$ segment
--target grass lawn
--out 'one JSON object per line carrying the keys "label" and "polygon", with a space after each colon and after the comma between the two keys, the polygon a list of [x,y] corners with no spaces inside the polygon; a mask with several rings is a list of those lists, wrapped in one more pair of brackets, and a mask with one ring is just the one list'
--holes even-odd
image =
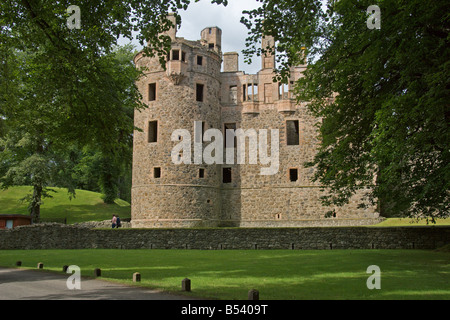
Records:
{"label": "grass lawn", "polygon": [[[427,224],[426,220],[421,220],[417,221],[416,219],[406,218],[387,218],[386,220],[374,226],[385,227],[406,226],[426,226]],[[444,219],[438,219],[436,220],[436,224],[429,222],[428,225],[429,226],[437,225],[438,226],[450,225],[450,218],[446,218]]]}
{"label": "grass lawn", "polygon": [[[130,204],[122,200],[118,199],[115,204],[105,204],[101,198],[101,194],[94,192],[82,190],[76,190],[76,196],[70,200],[66,189],[60,188],[50,188],[57,192],[51,193],[54,198],[49,198],[43,199],[43,204],[41,207],[41,218],[46,219],[60,219],[67,218],[67,223],[71,223],[87,221],[98,221],[111,219],[112,214],[119,214],[122,219],[130,218],[131,214],[131,209]],[[27,204],[20,201],[26,194],[32,190],[30,186],[21,186],[17,187],[12,187],[6,190],[0,190],[0,214],[19,214],[28,215]]]}
{"label": "grass lawn", "polygon": [[[0,266],[14,267],[16,261],[21,260],[24,268],[35,268],[38,262],[44,262],[44,269],[62,272],[62,265],[77,265],[81,268],[82,276],[92,276],[95,268],[102,268],[102,278],[132,285],[132,273],[137,272],[141,273],[142,281],[139,285],[162,289],[166,291],[180,293],[182,279],[189,278],[192,282],[192,296],[216,299],[231,299],[246,300],[248,290],[253,289],[260,290],[260,300],[347,299],[450,299],[450,252],[445,252],[418,250],[316,250],[312,251],[292,250],[223,250],[211,251],[189,250],[114,250],[93,249],[89,250],[0,250]],[[378,265],[381,271],[381,290],[369,290],[365,284],[371,274],[365,272],[370,265]]]}

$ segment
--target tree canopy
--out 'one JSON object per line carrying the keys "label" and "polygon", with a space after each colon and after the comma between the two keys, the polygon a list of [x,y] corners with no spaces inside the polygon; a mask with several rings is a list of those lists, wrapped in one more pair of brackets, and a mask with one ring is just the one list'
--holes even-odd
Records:
{"label": "tree canopy", "polygon": [[[450,117],[449,96],[450,85],[449,2],[444,0],[425,2],[417,0],[396,0],[362,1],[346,0],[322,2],[314,0],[286,0],[280,1],[262,0],[262,8],[246,13],[242,20],[250,29],[247,54],[262,52],[255,40],[264,33],[274,36],[281,59],[278,65],[281,78],[288,76],[290,66],[308,61],[309,65],[304,77],[297,82],[295,90],[300,101],[307,101],[312,112],[319,117],[321,145],[315,158],[309,165],[317,168],[315,179],[328,186],[333,194],[324,199],[326,203],[344,204],[360,186],[371,186],[372,192],[368,195],[374,203],[378,201],[383,215],[407,215],[432,219],[448,216],[450,207],[449,195],[450,177]],[[379,5],[381,22],[379,29],[370,27],[373,12],[367,10],[370,5]],[[299,55],[302,47],[306,47],[306,55]]]}

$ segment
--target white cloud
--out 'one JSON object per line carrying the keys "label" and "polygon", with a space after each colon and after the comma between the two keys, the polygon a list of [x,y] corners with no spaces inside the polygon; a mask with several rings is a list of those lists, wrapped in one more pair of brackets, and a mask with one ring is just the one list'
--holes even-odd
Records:
{"label": "white cloud", "polygon": [[[227,6],[212,4],[210,0],[201,0],[199,3],[191,2],[187,11],[180,11],[182,22],[181,26],[177,33],[177,37],[183,37],[188,40],[199,40],[201,31],[206,27],[215,26],[219,27],[222,31],[222,52],[232,52],[234,51],[239,53],[239,69],[253,75],[260,70],[261,66],[259,57],[254,57],[252,65],[245,64],[242,51],[245,46],[245,40],[248,35],[248,30],[240,21],[242,15],[242,11],[249,10],[259,7],[260,3],[255,0],[230,0]],[[133,41],[138,50],[142,48],[137,41]],[[121,41],[123,44],[129,41]]]}
{"label": "white cloud", "polygon": [[249,65],[244,63],[244,58],[242,52],[245,46],[245,40],[248,35],[248,30],[240,21],[242,15],[242,11],[249,10],[259,7],[260,3],[255,0],[230,0],[227,6],[212,4],[207,0],[203,0],[197,3],[191,3],[187,11],[181,11],[182,22],[181,27],[176,36],[184,37],[189,40],[196,40],[200,39],[200,32],[205,28],[211,26],[218,26],[222,31],[222,52],[228,52],[235,51],[239,53],[239,69],[251,73],[256,73],[260,68],[260,59],[254,59],[253,64]]}

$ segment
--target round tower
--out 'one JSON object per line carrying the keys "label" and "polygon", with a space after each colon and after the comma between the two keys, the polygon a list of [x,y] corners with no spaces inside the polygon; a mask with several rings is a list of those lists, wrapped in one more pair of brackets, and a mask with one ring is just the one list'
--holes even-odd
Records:
{"label": "round tower", "polygon": [[[202,137],[204,131],[211,128],[221,128],[219,92],[220,88],[221,50],[221,30],[216,27],[203,29],[200,41],[190,41],[176,37],[176,29],[169,31],[172,42],[171,49],[166,58],[166,71],[162,68],[157,57],[145,57],[142,52],[136,55],[135,63],[138,68],[146,67],[145,75],[137,83],[143,99],[149,108],[135,112],[135,126],[141,129],[134,132],[132,208],[132,226],[137,228],[218,226],[220,214],[220,193],[221,173],[220,166],[195,163],[194,154],[194,142],[203,144]],[[191,154],[182,152],[177,156],[184,161],[180,164],[172,158],[172,150],[182,142],[190,142]],[[173,133],[180,129],[189,132],[190,137]],[[194,129],[196,122],[197,128],[195,138]],[[198,130],[202,131],[199,136]]]}

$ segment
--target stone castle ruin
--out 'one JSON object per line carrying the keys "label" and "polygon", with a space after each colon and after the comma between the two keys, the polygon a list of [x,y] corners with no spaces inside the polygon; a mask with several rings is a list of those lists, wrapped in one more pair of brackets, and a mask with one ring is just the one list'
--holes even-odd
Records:
{"label": "stone castle ruin", "polygon": [[[207,27],[201,31],[201,40],[191,41],[176,36],[176,27],[167,32],[172,40],[171,50],[167,57],[166,70],[162,68],[157,57],[145,57],[141,51],[134,59],[137,68],[146,67],[145,75],[136,83],[148,108],[135,112],[135,126],[143,130],[134,132],[132,201],[132,226],[136,228],[169,228],[229,226],[242,227],[286,227],[372,224],[379,220],[374,207],[358,208],[360,197],[356,196],[349,204],[338,208],[323,207],[320,198],[324,192],[319,184],[311,182],[314,168],[304,168],[303,163],[312,160],[319,142],[315,118],[310,114],[304,102],[298,104],[292,92],[293,85],[302,75],[306,65],[292,67],[289,85],[273,82],[275,62],[275,54],[267,54],[261,58],[261,70],[256,74],[247,74],[239,69],[237,52],[221,53],[222,30],[217,27]],[[230,136],[226,133],[239,128],[244,135],[238,138],[242,145],[246,146],[245,161],[237,161],[239,145],[235,136]],[[267,155],[276,155],[270,164],[261,157],[262,141],[267,141]],[[219,147],[211,152],[211,145],[214,141],[217,146],[235,144],[221,153]],[[207,132],[221,132],[224,139],[215,141]],[[272,37],[266,37],[262,39],[263,49],[274,43]],[[205,154],[224,161],[209,162],[204,158]],[[262,174],[262,168],[272,167],[276,170],[269,174]],[[175,147],[183,143],[193,152]],[[251,150],[251,142],[260,150]],[[334,209],[334,214],[326,216],[327,212]],[[177,133],[186,132],[188,136]]]}

